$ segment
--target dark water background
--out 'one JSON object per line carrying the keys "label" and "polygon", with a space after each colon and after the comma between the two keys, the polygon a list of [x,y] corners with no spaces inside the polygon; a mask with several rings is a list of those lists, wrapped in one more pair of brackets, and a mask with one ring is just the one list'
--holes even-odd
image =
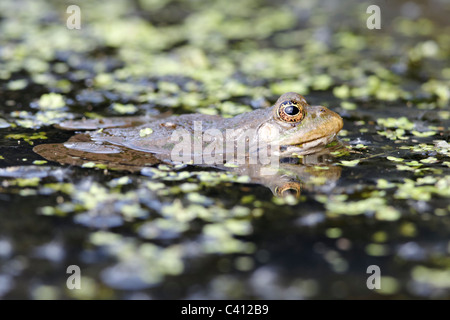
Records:
{"label": "dark water background", "polygon": [[[0,266],[0,297],[6,299],[125,299],[130,298],[189,299],[346,299],[415,298],[448,299],[450,295],[450,157],[449,138],[450,34],[448,1],[239,1],[138,1],[79,2],[82,20],[80,31],[66,29],[66,8],[70,3],[62,1],[2,1],[0,5],[0,119]],[[275,197],[269,188],[243,180],[231,173],[191,166],[179,169],[161,167],[141,173],[66,165],[47,161],[31,150],[36,144],[65,142],[74,134],[52,127],[60,121],[72,118],[154,114],[167,111],[177,114],[196,112],[232,115],[273,104],[279,95],[289,90],[303,94],[311,104],[324,104],[344,117],[344,130],[339,138],[348,144],[350,152],[326,165],[343,167],[339,179],[331,181],[319,177],[305,186],[299,199]],[[377,4],[381,7],[382,29],[366,29],[367,6]],[[80,266],[82,290],[69,290],[66,286],[68,265]],[[371,290],[366,287],[367,267],[376,264],[381,270],[381,290]]]}

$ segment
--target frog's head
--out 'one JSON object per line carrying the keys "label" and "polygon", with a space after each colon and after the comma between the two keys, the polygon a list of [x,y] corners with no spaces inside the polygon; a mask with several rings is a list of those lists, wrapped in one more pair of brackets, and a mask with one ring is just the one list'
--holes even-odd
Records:
{"label": "frog's head", "polygon": [[313,149],[314,147],[326,145],[334,139],[336,135],[343,127],[343,120],[338,114],[322,106],[310,106],[306,101],[304,97],[296,93],[291,92],[282,94],[273,107],[270,119],[266,124],[270,125],[260,127],[260,132],[262,136],[266,136],[269,140],[273,141],[274,131],[278,137],[279,144],[283,151],[300,152]]}

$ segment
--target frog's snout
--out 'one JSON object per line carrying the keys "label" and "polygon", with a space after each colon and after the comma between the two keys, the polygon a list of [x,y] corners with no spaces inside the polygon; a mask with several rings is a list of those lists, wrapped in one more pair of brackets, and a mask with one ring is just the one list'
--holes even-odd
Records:
{"label": "frog's snout", "polygon": [[335,112],[332,111],[328,109],[328,112],[330,112],[333,118],[333,120],[335,124],[335,133],[337,134],[343,127],[343,120],[341,116]]}
{"label": "frog's snout", "polygon": [[323,106],[316,106],[312,107],[316,113],[316,115],[326,121],[326,125],[325,125],[329,131],[330,132],[332,132],[336,134],[343,128],[343,120],[341,116],[335,112]]}

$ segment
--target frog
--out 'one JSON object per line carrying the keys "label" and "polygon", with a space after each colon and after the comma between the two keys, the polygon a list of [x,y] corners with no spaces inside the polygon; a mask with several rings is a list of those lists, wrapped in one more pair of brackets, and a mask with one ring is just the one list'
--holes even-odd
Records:
{"label": "frog", "polygon": [[[175,148],[183,153],[182,161],[197,164],[201,164],[206,154],[213,152],[215,164],[223,164],[231,159],[236,159],[236,154],[241,150],[247,157],[270,145],[272,149],[266,154],[284,157],[294,154],[303,155],[315,153],[334,140],[343,126],[343,120],[338,114],[323,106],[311,106],[301,94],[289,92],[280,96],[272,107],[257,109],[228,119],[218,115],[190,114],[155,117],[122,117],[101,119],[71,120],[60,123],[57,127],[67,130],[95,130],[86,132],[89,141],[67,142],[64,147],[94,153],[121,153],[120,147],[151,153],[164,162],[175,162]],[[243,144],[245,149],[238,149]]]}
{"label": "frog", "polygon": [[[246,183],[263,186],[269,189],[275,197],[284,198],[291,196],[299,199],[303,191],[325,191],[334,186],[341,176],[342,166],[332,165],[333,159],[332,154],[343,148],[341,144],[337,143],[315,153],[297,157],[285,158],[276,165],[272,164],[251,164],[247,163],[237,166],[229,166],[225,164],[212,166],[205,164],[196,166],[204,170],[217,169],[231,173],[239,177],[245,177]],[[107,170],[142,174],[146,176],[152,176],[154,167],[159,168],[160,164],[166,170],[171,168],[175,171],[192,170],[189,164],[174,166],[159,159],[154,154],[118,146],[113,147],[120,149],[120,153],[103,151],[99,152],[84,151],[68,148],[62,143],[36,145],[33,150],[46,159],[65,165],[80,167],[93,167]],[[79,133],[69,139],[68,143],[87,143],[90,138],[83,133]],[[266,173],[271,170],[271,174]]]}
{"label": "frog", "polygon": [[[232,133],[231,138],[232,142],[243,141],[249,142],[259,140],[271,142],[276,139],[278,161],[274,163],[252,163],[246,162],[240,165],[230,164],[225,156],[225,152],[219,152],[219,160],[212,164],[206,163],[186,163],[206,167],[212,167],[233,172],[240,176],[250,177],[250,182],[268,187],[277,198],[289,195],[299,198],[305,182],[321,177],[330,184],[340,178],[340,166],[328,166],[326,171],[316,167],[323,165],[323,159],[343,146],[339,143],[333,144],[343,126],[343,120],[338,114],[323,106],[310,106],[304,97],[297,93],[289,92],[280,96],[272,107],[259,109],[230,118],[213,115],[196,114],[174,115],[163,115],[148,117],[117,117],[98,119],[70,120],[58,124],[57,128],[74,131],[85,130],[74,135],[66,143],[42,144],[34,147],[34,151],[48,160],[71,165],[82,166],[89,162],[115,170],[124,170],[132,172],[140,172],[147,167],[162,164],[178,165],[170,151],[175,147],[172,139],[174,132],[182,132],[195,140],[195,131],[204,133],[213,128],[217,134],[231,129]],[[256,151],[248,147],[247,154]],[[190,139],[188,143],[196,143]],[[327,159],[327,166],[331,159]]]}

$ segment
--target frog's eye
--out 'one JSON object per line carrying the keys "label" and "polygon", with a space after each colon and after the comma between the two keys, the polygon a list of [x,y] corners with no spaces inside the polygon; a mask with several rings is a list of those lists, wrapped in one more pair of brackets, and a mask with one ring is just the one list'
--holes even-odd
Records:
{"label": "frog's eye", "polygon": [[290,195],[295,196],[293,197],[298,198],[300,196],[301,192],[301,184],[296,182],[289,182],[280,187],[276,187],[275,191],[278,197],[286,197]]}
{"label": "frog's eye", "polygon": [[300,122],[303,119],[304,115],[304,111],[303,107],[299,102],[291,100],[288,100],[283,102],[278,106],[277,113],[278,118],[285,122],[292,123]]}

